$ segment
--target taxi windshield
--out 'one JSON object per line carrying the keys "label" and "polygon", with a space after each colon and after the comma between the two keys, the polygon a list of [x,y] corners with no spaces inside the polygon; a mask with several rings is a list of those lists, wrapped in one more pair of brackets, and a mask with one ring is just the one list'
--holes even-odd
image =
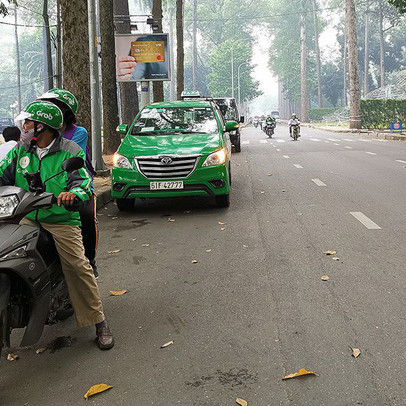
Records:
{"label": "taxi windshield", "polygon": [[210,107],[159,107],[155,108],[147,108],[143,110],[137,120],[134,124],[131,131],[131,135],[154,135],[187,134],[193,133],[202,134],[210,134],[218,132],[218,124],[213,109]]}

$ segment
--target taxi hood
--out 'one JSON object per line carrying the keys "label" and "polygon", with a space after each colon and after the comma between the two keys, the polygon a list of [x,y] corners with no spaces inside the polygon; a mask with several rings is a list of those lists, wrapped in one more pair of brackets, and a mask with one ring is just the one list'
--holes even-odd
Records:
{"label": "taxi hood", "polygon": [[172,155],[190,155],[199,154],[206,155],[222,147],[221,139],[219,133],[211,134],[196,134],[190,134],[153,135],[136,135],[138,136],[127,135],[124,139],[118,151],[119,153],[129,157],[139,156]]}

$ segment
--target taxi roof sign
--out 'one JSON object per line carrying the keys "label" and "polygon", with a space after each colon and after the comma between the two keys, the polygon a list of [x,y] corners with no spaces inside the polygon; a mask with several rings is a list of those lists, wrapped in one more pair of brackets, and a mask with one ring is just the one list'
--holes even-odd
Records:
{"label": "taxi roof sign", "polygon": [[201,97],[199,91],[191,90],[183,90],[181,94],[181,98],[182,100],[187,98],[188,99],[199,98]]}

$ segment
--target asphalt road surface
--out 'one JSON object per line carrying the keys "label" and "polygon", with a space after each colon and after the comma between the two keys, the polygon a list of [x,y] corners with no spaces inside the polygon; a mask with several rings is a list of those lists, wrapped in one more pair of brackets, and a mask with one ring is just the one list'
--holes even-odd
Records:
{"label": "asphalt road surface", "polygon": [[[99,281],[106,313],[116,336],[116,345],[112,351],[102,352],[95,347],[93,329],[78,329],[72,320],[47,328],[41,340],[34,348],[12,348],[21,358],[13,363],[2,360],[0,367],[0,405],[79,405],[84,403],[83,395],[93,384],[106,383],[115,388],[88,400],[93,405],[146,405],[218,406],[235,405],[235,397],[245,399],[249,406],[301,405],[406,405],[405,355],[406,351],[405,183],[406,169],[406,143],[363,139],[354,134],[337,134],[302,128],[302,136],[296,143],[288,137],[286,126],[279,125],[272,141],[258,128],[249,127],[243,130],[242,153],[232,155],[232,203],[229,209],[217,209],[206,199],[172,199],[138,202],[133,212],[121,214],[113,203],[100,211],[101,235],[98,260],[101,275]],[[48,344],[57,337],[69,335],[74,339],[71,347],[37,355],[35,350]],[[296,372],[301,368],[315,371],[317,375],[282,381],[285,375]],[[109,296],[109,290],[129,290],[124,296]],[[352,347],[362,350],[358,358],[352,357]],[[22,334],[15,332],[12,339],[15,345]],[[325,250],[338,251],[334,256],[324,255]],[[163,350],[160,345],[170,341],[174,343]],[[320,280],[323,275],[330,276],[328,281]]]}

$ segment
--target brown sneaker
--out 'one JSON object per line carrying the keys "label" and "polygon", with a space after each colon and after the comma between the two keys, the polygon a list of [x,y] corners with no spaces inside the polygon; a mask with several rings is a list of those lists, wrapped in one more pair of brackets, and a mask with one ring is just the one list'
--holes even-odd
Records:
{"label": "brown sneaker", "polygon": [[97,329],[96,333],[97,337],[96,340],[98,347],[102,350],[106,350],[111,349],[114,345],[114,338],[110,328],[106,325],[102,327],[98,329]]}

